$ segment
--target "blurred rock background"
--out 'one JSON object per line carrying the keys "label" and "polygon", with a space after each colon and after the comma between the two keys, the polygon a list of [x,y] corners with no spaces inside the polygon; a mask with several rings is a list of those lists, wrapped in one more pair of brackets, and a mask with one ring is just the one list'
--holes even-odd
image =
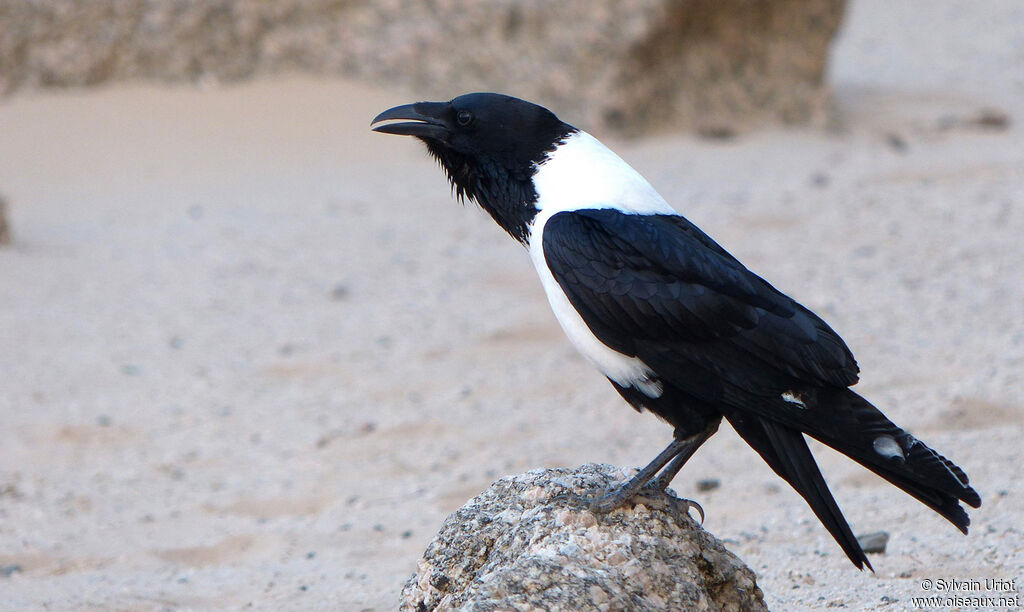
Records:
{"label": "blurred rock background", "polygon": [[822,121],[829,100],[823,78],[829,44],[840,22],[845,0],[634,0],[624,1],[464,0],[418,1],[256,0],[1,0],[0,5],[0,91],[11,92],[19,88],[83,86],[124,80],[229,81],[288,71],[356,76],[379,85],[401,85],[421,96],[444,100],[471,90],[496,90],[534,100],[579,123],[631,133],[648,132],[657,127],[695,129],[708,135],[725,136],[758,123]]}

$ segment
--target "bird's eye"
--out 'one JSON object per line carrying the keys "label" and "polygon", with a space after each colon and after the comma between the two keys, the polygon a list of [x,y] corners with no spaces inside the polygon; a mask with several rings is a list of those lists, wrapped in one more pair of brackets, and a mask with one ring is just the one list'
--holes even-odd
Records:
{"label": "bird's eye", "polygon": [[470,111],[466,110],[460,110],[457,114],[456,118],[458,123],[461,127],[465,127],[471,124],[473,120],[473,115]]}

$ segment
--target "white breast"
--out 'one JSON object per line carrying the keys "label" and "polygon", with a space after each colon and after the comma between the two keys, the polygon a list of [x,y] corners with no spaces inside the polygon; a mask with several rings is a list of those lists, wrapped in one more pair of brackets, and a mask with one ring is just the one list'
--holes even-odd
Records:
{"label": "white breast", "polygon": [[625,355],[608,347],[596,337],[573,307],[550,271],[543,254],[543,230],[550,217],[559,212],[586,209],[613,208],[636,214],[677,214],[642,176],[609,149],[584,131],[571,136],[539,166],[534,178],[534,185],[538,195],[538,213],[531,227],[529,252],[554,313],[562,328],[576,348],[606,376],[621,386],[633,386],[650,397],[659,397],[662,392],[661,383],[655,379],[652,370],[638,358]]}

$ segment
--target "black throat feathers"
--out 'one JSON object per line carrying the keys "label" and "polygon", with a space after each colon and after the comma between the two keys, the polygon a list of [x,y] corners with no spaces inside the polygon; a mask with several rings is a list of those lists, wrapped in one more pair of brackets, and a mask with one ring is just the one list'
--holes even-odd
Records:
{"label": "black throat feathers", "polygon": [[474,201],[490,215],[499,226],[520,243],[526,244],[529,237],[529,227],[538,211],[536,207],[538,196],[532,180],[537,167],[576,129],[563,123],[565,130],[551,138],[546,146],[538,146],[527,155],[483,155],[461,153],[437,141],[424,140],[431,155],[435,157],[444,169],[452,186],[454,195],[462,202],[467,198]]}

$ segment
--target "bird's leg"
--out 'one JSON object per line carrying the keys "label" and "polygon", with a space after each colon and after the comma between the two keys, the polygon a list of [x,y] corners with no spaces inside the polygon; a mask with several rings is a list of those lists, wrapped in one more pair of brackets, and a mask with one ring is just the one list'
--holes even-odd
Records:
{"label": "bird's leg", "polygon": [[593,500],[589,504],[592,510],[599,513],[607,513],[621,506],[634,496],[668,463],[676,456],[685,445],[685,440],[675,439],[652,461],[624,484]]}
{"label": "bird's leg", "polygon": [[[665,468],[642,489],[638,492],[638,496],[642,496],[646,493],[662,494],[682,467],[702,444],[715,430],[711,430],[694,437],[699,439],[688,448],[676,455]],[[679,498],[679,502],[686,506],[686,510],[693,507],[699,513],[701,524],[705,519],[705,513],[701,505],[694,500]]]}
{"label": "bird's leg", "polygon": [[[639,493],[645,488],[654,492],[662,492],[685,463],[717,428],[709,428],[695,435],[681,439],[676,438],[652,461],[628,481],[589,503],[591,510],[600,513],[607,513],[623,505]],[[662,476],[657,473],[668,464]],[[702,508],[700,512],[703,518]]]}
{"label": "bird's leg", "polygon": [[717,426],[683,440],[692,441],[686,448],[682,449],[658,475],[649,481],[649,485],[646,487],[656,492],[660,492],[665,490],[683,466],[702,444],[717,430]]}

